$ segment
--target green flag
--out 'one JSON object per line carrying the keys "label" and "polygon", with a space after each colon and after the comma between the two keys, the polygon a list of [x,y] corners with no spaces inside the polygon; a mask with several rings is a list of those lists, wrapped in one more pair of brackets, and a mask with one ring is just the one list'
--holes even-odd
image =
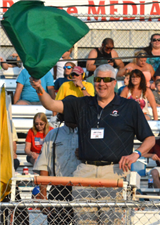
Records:
{"label": "green flag", "polygon": [[87,25],[77,18],[70,15],[65,11],[54,7],[50,7],[44,6],[43,2],[39,1],[19,1],[11,6],[8,10],[4,15],[4,20],[2,20],[2,26],[13,45],[14,46],[22,61],[24,66],[28,71],[31,76],[38,79],[44,76],[57,62],[64,52],[68,51],[72,46],[86,34],[88,33],[89,29]]}

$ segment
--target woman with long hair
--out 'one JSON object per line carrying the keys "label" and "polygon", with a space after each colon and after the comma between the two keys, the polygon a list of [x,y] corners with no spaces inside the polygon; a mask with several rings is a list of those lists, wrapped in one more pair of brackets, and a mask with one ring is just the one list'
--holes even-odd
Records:
{"label": "woman with long hair", "polygon": [[151,64],[156,72],[157,69],[160,65],[160,56],[159,58],[160,54],[160,33],[155,33],[151,35],[149,46],[146,47],[142,50],[145,50],[147,54],[147,55],[152,56],[158,56],[156,57],[147,58],[147,63]]}
{"label": "woman with long hair", "polygon": [[31,163],[31,164],[35,164],[34,163],[38,157],[41,151],[42,145],[45,137],[51,129],[53,129],[54,128],[50,127],[46,116],[45,114],[40,112],[35,115],[33,121],[33,127],[30,129],[29,130],[26,138],[25,151],[27,155],[27,161]]}
{"label": "woman with long hair", "polygon": [[125,75],[126,72],[131,72],[133,70],[137,69],[143,72],[144,75],[146,79],[146,83],[147,87],[150,87],[150,80],[153,79],[154,81],[154,77],[153,77],[155,72],[152,66],[153,65],[151,65],[146,62],[147,58],[147,53],[143,50],[141,50],[135,53],[136,58],[132,62],[128,64],[123,68],[118,71],[117,76],[121,76]]}
{"label": "woman with long hair", "polygon": [[158,120],[158,118],[156,104],[154,96],[151,90],[146,85],[146,80],[144,75],[141,70],[136,69],[131,71],[130,79],[129,81],[129,85],[123,89],[120,96],[125,98],[132,99],[138,102],[147,120],[150,120],[150,117],[148,109],[148,102],[149,102],[151,107],[152,107],[153,116],[154,120]]}

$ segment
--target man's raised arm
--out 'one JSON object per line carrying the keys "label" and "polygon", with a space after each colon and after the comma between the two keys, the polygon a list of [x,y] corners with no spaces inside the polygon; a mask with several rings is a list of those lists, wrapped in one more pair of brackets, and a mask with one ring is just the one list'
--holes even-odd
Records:
{"label": "man's raised arm", "polygon": [[42,104],[46,109],[57,112],[62,113],[63,113],[63,102],[61,101],[57,101],[52,99],[48,93],[46,93],[41,84],[41,80],[37,80],[31,77],[30,78],[30,82],[32,86],[36,91]]}

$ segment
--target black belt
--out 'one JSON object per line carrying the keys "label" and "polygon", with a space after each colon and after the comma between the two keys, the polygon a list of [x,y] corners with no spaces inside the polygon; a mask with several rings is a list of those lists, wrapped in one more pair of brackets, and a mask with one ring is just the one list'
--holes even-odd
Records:
{"label": "black belt", "polygon": [[118,162],[114,162],[104,161],[94,161],[82,160],[82,163],[92,165],[98,166],[102,166],[109,165],[118,164]]}

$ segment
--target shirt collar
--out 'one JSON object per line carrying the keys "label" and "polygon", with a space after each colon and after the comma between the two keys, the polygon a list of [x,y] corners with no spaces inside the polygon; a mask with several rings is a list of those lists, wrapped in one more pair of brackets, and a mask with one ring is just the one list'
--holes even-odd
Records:
{"label": "shirt collar", "polygon": [[[120,105],[121,99],[122,98],[118,95],[116,93],[114,99],[108,104],[116,105]],[[91,99],[89,102],[90,105],[95,105],[95,101],[97,106],[98,104],[97,99],[97,95],[96,95],[92,98]]]}
{"label": "shirt collar", "polygon": [[67,134],[73,133],[77,133],[77,129],[79,128],[73,128],[75,129],[70,128],[64,124],[64,129]]}

